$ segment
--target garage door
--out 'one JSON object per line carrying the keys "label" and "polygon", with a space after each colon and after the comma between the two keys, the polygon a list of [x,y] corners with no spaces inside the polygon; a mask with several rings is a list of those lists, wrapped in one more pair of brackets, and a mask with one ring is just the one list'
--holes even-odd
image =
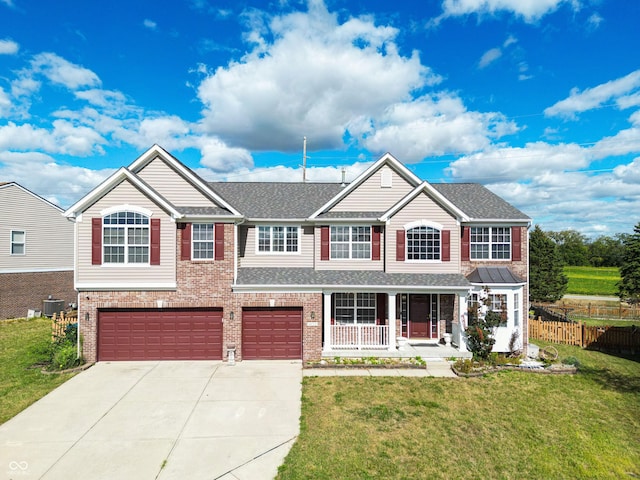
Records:
{"label": "garage door", "polygon": [[290,309],[243,309],[242,342],[242,351],[243,359],[302,359],[302,308],[292,308]]}
{"label": "garage door", "polygon": [[222,311],[209,309],[189,309],[173,310],[137,309],[135,310],[100,310],[98,320],[98,361],[112,360],[222,360]]}

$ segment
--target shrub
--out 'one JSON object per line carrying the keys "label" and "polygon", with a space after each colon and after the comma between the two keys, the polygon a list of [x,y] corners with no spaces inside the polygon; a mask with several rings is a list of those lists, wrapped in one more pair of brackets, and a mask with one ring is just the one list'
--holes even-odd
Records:
{"label": "shrub", "polygon": [[567,356],[569,357],[565,357],[562,361],[562,364],[576,366],[576,367],[579,366],[579,360],[574,356]]}
{"label": "shrub", "polygon": [[52,362],[52,367],[55,369],[63,370],[74,367],[79,363],[77,357],[77,350],[76,346],[70,343],[64,343],[59,346],[55,351],[53,355]]}

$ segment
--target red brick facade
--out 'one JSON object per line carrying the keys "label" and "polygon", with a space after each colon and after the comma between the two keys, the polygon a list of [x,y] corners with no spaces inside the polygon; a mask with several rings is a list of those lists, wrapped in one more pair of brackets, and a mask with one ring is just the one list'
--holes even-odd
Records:
{"label": "red brick facade", "polygon": [[223,354],[226,358],[226,346],[232,344],[236,346],[236,360],[242,360],[242,309],[248,307],[303,307],[303,324],[302,328],[303,344],[303,361],[314,360],[321,358],[322,338],[322,294],[315,293],[234,293],[232,289],[234,269],[234,224],[224,224],[224,259],[211,261],[180,260],[180,247],[183,230],[177,229],[177,289],[169,291],[82,291],[80,297],[79,313],[81,332],[84,337],[83,352],[87,361],[97,361],[97,323],[100,309],[109,308],[131,309],[138,308],[158,308],[158,301],[162,301],[162,308],[188,308],[199,307],[222,308],[224,321],[223,328]]}
{"label": "red brick facade", "polygon": [[26,317],[29,309],[43,310],[43,300],[50,298],[64,301],[66,306],[70,303],[77,303],[77,296],[74,286],[74,271],[20,273],[12,273],[0,274],[0,319]]}

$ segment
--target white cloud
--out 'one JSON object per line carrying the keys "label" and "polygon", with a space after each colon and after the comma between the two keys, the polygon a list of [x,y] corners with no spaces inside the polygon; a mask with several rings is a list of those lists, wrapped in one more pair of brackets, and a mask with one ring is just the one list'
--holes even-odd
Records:
{"label": "white cloud", "polygon": [[148,19],[144,19],[143,24],[144,27],[151,30],[157,30],[157,24],[155,21]]}
{"label": "white cloud", "polygon": [[17,53],[19,49],[19,45],[14,41],[7,39],[3,39],[5,40],[0,40],[0,54],[13,55]]}
{"label": "white cloud", "polygon": [[625,76],[599,85],[598,86],[580,91],[576,88],[572,89],[569,97],[558,102],[544,110],[545,115],[550,116],[556,116],[573,117],[578,113],[597,108],[609,101],[626,95],[640,87],[640,70],[637,70]]}
{"label": "white cloud", "polygon": [[310,2],[308,13],[295,13],[271,19],[266,33],[263,17],[254,15],[251,20],[253,28],[247,37],[252,43],[253,49],[239,61],[220,68],[203,80],[197,93],[205,106],[202,125],[205,131],[218,136],[228,144],[256,150],[291,150],[299,148],[299,138],[307,134],[319,148],[334,148],[342,146],[346,129],[356,118],[380,116],[392,104],[408,100],[414,90],[440,82],[441,78],[422,65],[416,52],[405,58],[398,53],[394,40],[398,32],[392,27],[376,26],[370,18],[353,18],[339,25],[336,15],[328,12],[322,2]]}
{"label": "white cloud", "polygon": [[630,164],[620,165],[615,168],[613,172],[615,176],[625,183],[640,185],[640,157],[633,160]]}
{"label": "white cloud", "polygon": [[202,155],[200,163],[205,167],[218,172],[241,172],[253,167],[253,159],[249,151],[242,148],[230,147],[221,141],[213,137],[201,137],[198,142],[198,147]]}
{"label": "white cloud", "polygon": [[81,87],[93,87],[101,84],[101,82],[98,76],[90,70],[70,62],[54,53],[41,53],[34,56],[31,62],[31,66],[32,72],[26,72],[32,74],[37,73],[42,74],[53,83],[62,85],[71,90],[77,89]]}
{"label": "white cloud", "polygon": [[11,99],[1,86],[0,87],[0,117],[3,117],[8,116],[8,113],[12,105]]}
{"label": "white cloud", "polygon": [[502,50],[499,48],[492,48],[484,53],[481,58],[479,62],[479,68],[483,69],[496,60],[502,56]]}
{"label": "white cloud", "polygon": [[480,17],[487,16],[493,16],[500,12],[508,12],[520,17],[527,23],[534,23],[544,16],[558,9],[561,4],[568,4],[576,11],[579,7],[579,2],[576,0],[444,0],[442,3],[443,14],[435,20],[436,24],[444,18],[465,15],[476,14]]}
{"label": "white cloud", "polygon": [[590,31],[594,31],[594,30],[598,29],[604,20],[604,18],[596,12],[595,11],[587,20],[587,26]]}

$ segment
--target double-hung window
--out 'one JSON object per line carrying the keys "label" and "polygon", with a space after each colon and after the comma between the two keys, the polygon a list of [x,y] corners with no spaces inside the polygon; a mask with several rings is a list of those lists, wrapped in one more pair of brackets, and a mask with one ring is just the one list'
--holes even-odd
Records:
{"label": "double-hung window", "polygon": [[10,249],[11,255],[25,255],[25,244],[26,244],[25,240],[26,238],[25,231],[21,231],[11,230],[11,245]]}
{"label": "double-hung window", "polygon": [[331,231],[330,235],[331,243],[331,259],[371,259],[371,226],[331,226]]}
{"label": "double-hung window", "polygon": [[[501,315],[502,320],[499,326],[502,327],[507,327],[507,294],[494,294],[490,293],[484,301],[487,307],[487,310],[491,310]],[[477,311],[480,306],[481,299],[478,294],[474,293],[469,298],[468,304],[469,322],[471,325],[477,318]]]}
{"label": "double-hung window", "polygon": [[406,234],[407,256],[407,260],[416,260],[420,261],[431,260],[441,260],[441,235],[438,229],[428,226],[421,225],[407,230]]}
{"label": "double-hung window", "polygon": [[258,238],[257,249],[258,253],[299,253],[299,227],[295,226],[258,226]]}
{"label": "double-hung window", "polygon": [[150,237],[149,228],[149,217],[139,213],[126,211],[122,211],[108,215],[103,218],[103,258],[105,264],[149,264]]}
{"label": "double-hung window", "polygon": [[206,260],[214,258],[214,223],[205,223],[203,224],[192,224],[192,246],[193,250],[192,257],[194,259]]}
{"label": "double-hung window", "polygon": [[471,227],[470,234],[470,256],[472,260],[490,259],[495,260],[509,260],[511,257],[511,229],[508,227]]}
{"label": "double-hung window", "polygon": [[334,316],[336,324],[344,325],[353,324],[375,324],[376,320],[376,294],[372,293],[336,293],[334,296]]}

